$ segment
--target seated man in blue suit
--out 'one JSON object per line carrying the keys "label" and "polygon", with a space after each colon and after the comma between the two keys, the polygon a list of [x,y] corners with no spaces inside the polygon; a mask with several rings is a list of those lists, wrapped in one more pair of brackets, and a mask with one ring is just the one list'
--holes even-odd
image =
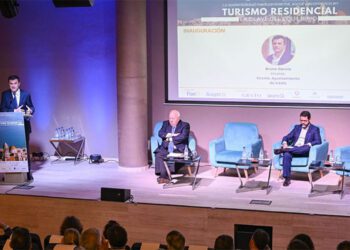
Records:
{"label": "seated man in blue suit", "polygon": [[275,154],[283,153],[283,173],[284,181],[283,186],[289,186],[291,181],[291,163],[293,157],[306,157],[309,155],[310,147],[314,145],[321,144],[321,140],[320,131],[318,127],[311,124],[310,122],[311,116],[310,112],[306,111],[302,111],[300,115],[300,125],[296,125],[291,132],[287,135],[283,137],[282,142],[282,149],[275,149]]}
{"label": "seated man in blue suit", "polygon": [[[35,109],[33,104],[29,93],[19,88],[21,84],[19,76],[14,75],[8,76],[9,89],[3,92],[2,92],[0,108],[0,112],[22,112],[30,115],[34,113]],[[27,148],[28,160],[29,169],[28,176],[28,180],[32,180],[33,178],[30,171],[30,165],[29,154],[30,156],[29,147],[29,137],[31,130],[30,120],[27,116],[25,119],[25,131]]]}
{"label": "seated man in blue suit", "polygon": [[[172,110],[169,114],[169,121],[164,121],[158,135],[162,140],[162,142],[154,152],[155,154],[155,173],[160,175],[158,179],[158,183],[169,183],[169,177],[166,170],[163,159],[167,156],[169,152],[178,152],[183,153],[185,149],[186,145],[188,145],[189,137],[190,127],[189,123],[180,120],[180,112],[176,110]],[[175,171],[175,166],[168,163],[170,171]]]}

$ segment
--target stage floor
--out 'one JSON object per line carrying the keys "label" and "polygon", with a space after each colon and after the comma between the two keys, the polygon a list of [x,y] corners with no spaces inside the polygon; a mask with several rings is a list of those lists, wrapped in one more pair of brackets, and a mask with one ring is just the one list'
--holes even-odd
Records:
{"label": "stage floor", "polygon": [[[22,187],[13,185],[0,185],[0,194],[39,196],[96,200],[100,200],[100,188],[105,187],[130,189],[136,203],[172,205],[247,210],[326,215],[350,216],[350,178],[345,178],[345,194],[342,200],[339,194],[332,194],[309,198],[310,185],[305,174],[294,176],[290,187],[282,187],[283,180],[277,180],[278,172],[273,170],[271,180],[272,190],[267,196],[265,191],[261,190],[239,193],[235,193],[240,181],[235,175],[234,171],[230,170],[226,173],[221,173],[218,177],[214,177],[215,169],[208,165],[201,164],[198,176],[201,180],[198,187],[194,190],[189,186],[178,187],[163,189],[163,185],[157,183],[153,168],[129,168],[119,167],[117,163],[112,161],[100,164],[89,164],[87,160],[75,165],[69,161],[65,161],[53,163],[49,160],[45,162],[33,162],[33,169],[34,181],[28,185],[33,188]],[[332,173],[328,173],[322,179],[315,173],[316,184],[336,185],[340,177]],[[249,179],[262,180],[267,180],[268,169],[261,168],[257,174],[252,173]],[[271,201],[271,205],[263,205],[249,204],[253,200],[266,200]]]}

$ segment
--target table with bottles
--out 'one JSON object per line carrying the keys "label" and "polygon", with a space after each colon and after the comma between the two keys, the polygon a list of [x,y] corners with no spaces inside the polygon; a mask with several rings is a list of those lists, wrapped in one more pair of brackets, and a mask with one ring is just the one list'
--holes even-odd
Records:
{"label": "table with bottles", "polygon": [[[164,184],[163,187],[164,189],[174,187],[191,185],[193,190],[198,186],[201,179],[197,177],[198,172],[199,170],[201,157],[195,152],[190,153],[187,147],[187,145],[184,152],[185,153],[177,153],[169,152],[168,156],[163,159],[165,167],[169,177],[170,181],[170,183]],[[184,176],[184,175],[176,178],[172,178],[170,169],[169,169],[168,165],[169,163],[173,164],[178,163],[185,165],[192,166],[195,168],[192,176]]]}
{"label": "table with bottles", "polygon": [[345,173],[349,173],[350,169],[346,168],[344,162],[340,159],[334,160],[332,152],[328,161],[315,161],[311,162],[310,167],[310,169],[317,171],[326,171],[337,172],[341,173],[341,180],[337,185],[315,184],[313,183],[312,178],[310,182],[311,188],[309,195],[309,197],[314,197],[323,195],[334,194],[340,194],[340,199],[342,199],[344,195],[344,183]]}
{"label": "table with bottles", "polygon": [[[54,162],[58,161],[64,158],[64,154],[60,151],[59,145],[62,144],[64,145],[72,151],[74,159],[74,164],[77,164],[79,161],[84,159],[85,139],[86,138],[76,133],[73,127],[66,128],[62,127],[58,127],[60,128],[56,128],[54,137],[50,139],[50,142],[52,146],[53,146],[58,157],[59,158],[52,162]],[[73,146],[77,145],[77,147]]]}
{"label": "table with bottles", "polygon": [[[236,189],[236,193],[251,191],[258,190],[266,190],[266,194],[269,194],[272,189],[272,187],[270,184],[271,173],[272,165],[272,160],[270,159],[266,159],[260,158],[262,159],[247,158],[249,159],[240,159],[237,161],[233,162],[236,168],[237,173],[240,181],[240,186]],[[267,181],[248,180],[244,184],[239,170],[243,167],[254,168],[262,167],[267,168],[268,168],[268,176]]]}
{"label": "table with bottles", "polygon": [[[237,160],[227,161],[219,161],[219,163],[230,164],[235,166],[239,179],[240,183],[239,187],[236,189],[236,193],[251,191],[258,190],[266,190],[266,194],[269,194],[272,189],[270,182],[272,166],[272,160],[264,158],[264,151],[261,149],[259,153],[259,158],[255,158],[252,154],[249,158],[245,147],[243,147],[241,158]],[[247,180],[244,184],[241,176],[240,169],[244,169],[246,170],[254,168],[255,169],[259,167],[263,167],[269,169],[267,181]]]}

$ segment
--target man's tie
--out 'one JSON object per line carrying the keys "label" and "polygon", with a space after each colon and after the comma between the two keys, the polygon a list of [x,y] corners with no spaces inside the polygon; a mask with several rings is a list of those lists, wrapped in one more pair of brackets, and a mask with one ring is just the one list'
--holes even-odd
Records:
{"label": "man's tie", "polygon": [[16,109],[18,107],[17,98],[16,97],[16,93],[13,93],[13,98],[12,102],[14,102]]}

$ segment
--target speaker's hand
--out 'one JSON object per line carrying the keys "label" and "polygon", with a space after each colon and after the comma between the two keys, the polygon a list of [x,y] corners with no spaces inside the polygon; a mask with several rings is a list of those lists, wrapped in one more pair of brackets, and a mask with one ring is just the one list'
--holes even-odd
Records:
{"label": "speaker's hand", "polygon": [[23,105],[20,106],[16,109],[14,109],[14,112],[24,112],[23,108],[22,110]]}

